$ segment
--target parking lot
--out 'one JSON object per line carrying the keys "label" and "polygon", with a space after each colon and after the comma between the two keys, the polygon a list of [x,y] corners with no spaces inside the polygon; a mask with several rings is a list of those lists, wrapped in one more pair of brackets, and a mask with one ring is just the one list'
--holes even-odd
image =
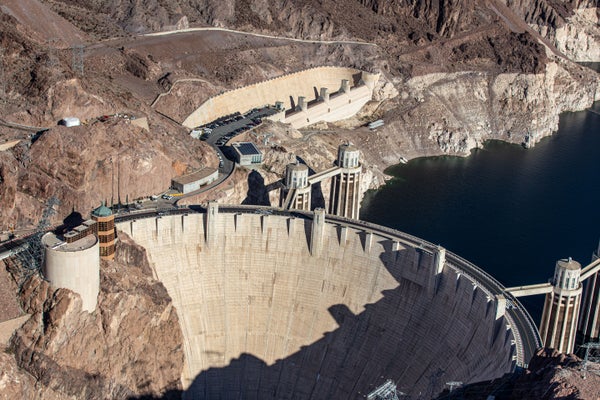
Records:
{"label": "parking lot", "polygon": [[262,122],[262,118],[272,115],[279,111],[273,107],[263,107],[263,108],[251,110],[243,114],[238,113],[220,118],[204,126],[196,128],[204,131],[200,139],[219,147],[224,146],[234,137],[244,132],[257,126]]}

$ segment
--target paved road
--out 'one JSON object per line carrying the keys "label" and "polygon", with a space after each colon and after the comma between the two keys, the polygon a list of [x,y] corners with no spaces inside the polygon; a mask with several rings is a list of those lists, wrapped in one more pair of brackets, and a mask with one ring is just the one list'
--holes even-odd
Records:
{"label": "paved road", "polygon": [[272,39],[290,41],[313,44],[346,44],[372,46],[378,47],[376,43],[347,40],[324,40],[302,39],[280,36],[261,34],[217,27],[199,27],[197,28],[192,28],[177,30],[151,33],[140,35],[145,37],[162,36],[194,32],[211,31],[218,31],[251,36]]}
{"label": "paved road", "polygon": [[0,125],[7,127],[30,132],[37,132],[46,130],[51,129],[48,127],[39,127],[24,125],[7,121],[3,120],[5,119],[0,119]]}

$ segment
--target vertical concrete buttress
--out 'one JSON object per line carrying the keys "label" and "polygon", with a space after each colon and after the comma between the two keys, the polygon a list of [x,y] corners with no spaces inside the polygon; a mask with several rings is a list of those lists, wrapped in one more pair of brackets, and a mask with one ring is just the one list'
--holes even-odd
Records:
{"label": "vertical concrete buttress", "polygon": [[435,275],[438,275],[443,272],[444,265],[446,260],[446,249],[441,246],[437,246],[435,254]]}
{"label": "vertical concrete buttress", "polygon": [[310,249],[311,255],[316,256],[320,255],[322,251],[323,245],[324,234],[325,224],[325,210],[321,208],[314,209],[314,215],[311,228]]}
{"label": "vertical concrete buttress", "polygon": [[206,216],[206,234],[205,232],[207,246],[210,247],[216,244],[217,229],[218,207],[218,203],[214,201],[209,202]]}
{"label": "vertical concrete buttress", "polygon": [[299,96],[298,99],[298,109],[302,111],[307,111],[307,102],[305,97],[303,96]]}
{"label": "vertical concrete buttress", "polygon": [[341,86],[340,91],[345,92],[343,93],[348,93],[350,92],[350,88],[349,81],[348,79],[343,79],[341,82]]}
{"label": "vertical concrete buttress", "polygon": [[501,318],[505,315],[506,309],[506,299],[504,295],[499,294],[495,296],[496,311],[495,315],[495,319],[497,320]]}

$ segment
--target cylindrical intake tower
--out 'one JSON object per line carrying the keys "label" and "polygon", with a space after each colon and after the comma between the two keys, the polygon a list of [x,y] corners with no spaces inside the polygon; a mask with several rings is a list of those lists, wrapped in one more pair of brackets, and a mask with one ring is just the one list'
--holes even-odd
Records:
{"label": "cylindrical intake tower", "polygon": [[362,167],[359,162],[359,151],[353,144],[343,144],[339,146],[337,164],[342,169],[339,175],[334,176],[331,185],[330,208],[330,213],[335,215],[357,219],[359,218],[360,175]]}
{"label": "cylindrical intake tower", "polygon": [[42,238],[42,243],[45,248],[45,256],[43,268],[43,276],[54,286],[60,288],[67,288],[79,294],[82,299],[82,309],[92,313],[96,307],[100,281],[99,274],[100,264],[98,240],[95,235],[91,234],[71,243],[66,242],[52,233],[46,233]]}
{"label": "cylindrical intake tower", "polygon": [[281,206],[288,209],[293,209],[309,211],[311,204],[311,187],[308,182],[309,169],[305,164],[291,163],[286,166],[285,188],[283,188],[281,196]]}
{"label": "cylindrical intake tower", "polygon": [[555,269],[555,273],[552,281],[553,287],[552,292],[548,293],[545,300],[544,309],[540,326],[540,335],[545,346],[556,349],[561,352],[565,353],[569,353],[573,352],[575,343],[577,323],[581,298],[582,287],[580,282],[581,264],[569,258],[557,261]]}

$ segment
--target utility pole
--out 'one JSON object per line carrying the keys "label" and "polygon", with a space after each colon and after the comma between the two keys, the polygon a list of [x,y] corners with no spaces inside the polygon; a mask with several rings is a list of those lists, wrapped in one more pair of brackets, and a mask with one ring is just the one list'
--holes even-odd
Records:
{"label": "utility pole", "polygon": [[6,98],[6,77],[4,73],[5,69],[4,54],[4,48],[0,46],[0,99],[1,97],[3,103],[6,103],[7,99]]}
{"label": "utility pole", "polygon": [[585,355],[583,360],[581,369],[582,373],[582,378],[586,380],[589,365],[587,363],[592,362],[596,363],[600,362],[600,342],[589,342],[579,347],[585,348]]}
{"label": "utility pole", "polygon": [[47,65],[49,68],[53,68],[58,65],[58,59],[56,53],[56,47],[58,40],[56,37],[52,37],[47,40],[48,46],[48,54]]}
{"label": "utility pole", "polygon": [[72,68],[74,73],[83,76],[84,74],[84,45],[74,45],[71,47],[72,51]]}

